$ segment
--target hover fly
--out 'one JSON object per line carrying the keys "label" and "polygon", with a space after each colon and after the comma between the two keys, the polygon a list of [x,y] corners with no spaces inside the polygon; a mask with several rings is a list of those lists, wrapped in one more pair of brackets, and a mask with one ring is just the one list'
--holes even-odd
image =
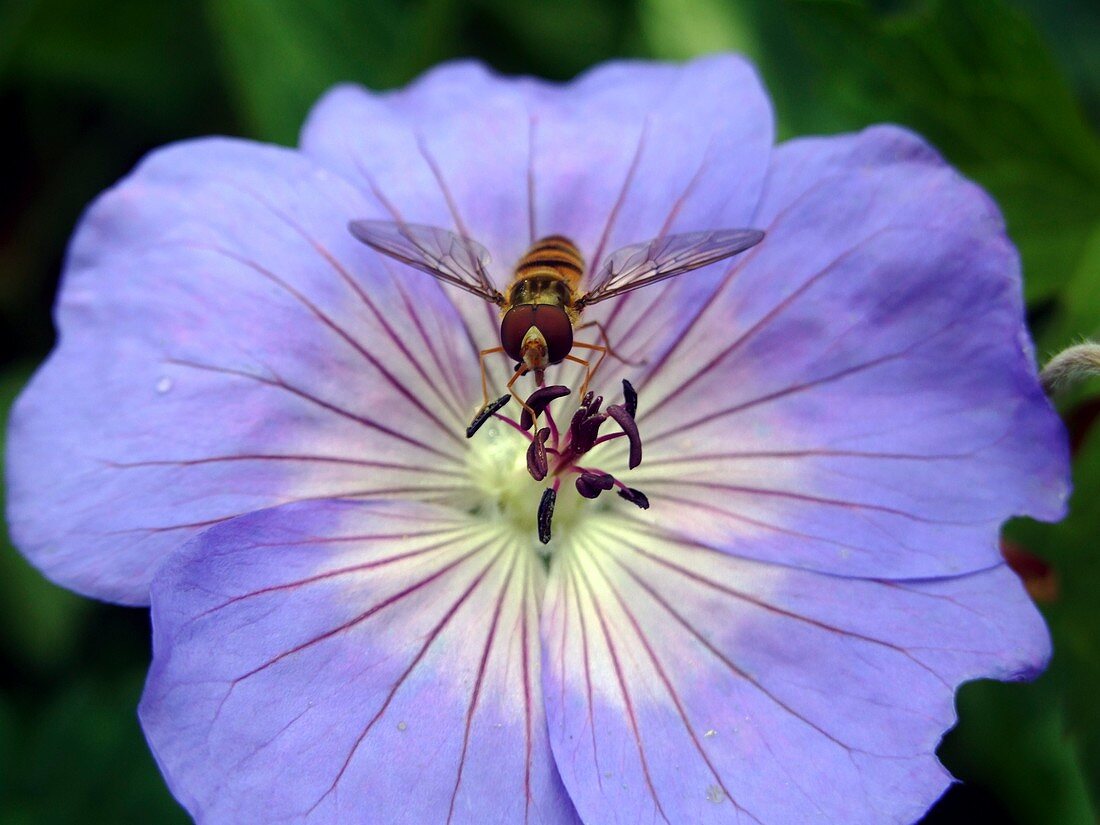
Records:
{"label": "hover fly", "polygon": [[586,291],[580,291],[585,272],[584,260],[575,243],[560,235],[550,235],[535,242],[516,264],[511,284],[503,294],[495,288],[486,270],[490,259],[486,249],[474,241],[438,227],[373,220],[354,220],[348,226],[354,237],[381,253],[500,307],[500,346],[481,350],[479,356],[485,405],[483,413],[489,408],[485,358],[501,352],[516,362],[516,370],[506,388],[526,407],[513,388],[519,377],[532,371],[540,387],[547,367],[568,361],[582,365],[587,370],[582,396],[595,369],[589,360],[572,354],[574,347],[599,353],[601,359],[613,351],[602,326],[596,321],[603,344],[574,341],[574,333],[586,307],[731,257],[759,243],[765,233],[752,229],[715,230],[663,236],[616,250],[588,279]]}

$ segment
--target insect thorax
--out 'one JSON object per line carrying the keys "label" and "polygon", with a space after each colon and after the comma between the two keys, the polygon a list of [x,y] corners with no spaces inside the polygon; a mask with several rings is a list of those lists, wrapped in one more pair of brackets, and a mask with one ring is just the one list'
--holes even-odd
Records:
{"label": "insect thorax", "polygon": [[554,235],[536,241],[515,267],[515,280],[509,292],[510,303],[553,304],[565,307],[571,307],[584,270],[583,258],[575,245],[565,237]]}
{"label": "insect thorax", "polygon": [[519,276],[510,289],[508,300],[510,306],[529,304],[551,305],[569,309],[573,302],[573,291],[565,278],[553,271],[539,271],[528,275]]}

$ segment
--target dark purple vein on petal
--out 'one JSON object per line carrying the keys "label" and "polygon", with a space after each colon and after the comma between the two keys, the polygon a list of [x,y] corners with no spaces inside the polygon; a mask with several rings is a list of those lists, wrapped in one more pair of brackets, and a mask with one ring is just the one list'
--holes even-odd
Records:
{"label": "dark purple vein on petal", "polygon": [[760,819],[742,806],[735,798],[704,749],[689,719],[680,697],[667,674],[648,638],[613,581],[593,555],[590,560],[615,598],[647,654],[653,667],[676,709],[681,722],[696,750],[728,800],[739,813],[744,813],[756,822],[763,825]]}
{"label": "dark purple vein on petal", "polygon": [[[636,382],[636,387],[640,392],[649,384],[653,377],[668,364],[672,356],[687,338],[687,333],[714,303],[733,281],[737,273],[748,263],[754,259],[766,245],[758,244],[743,255],[737,257],[729,268],[716,288],[693,316],[685,329],[685,334],[675,341],[653,364],[646,374]],[[774,216],[766,231],[768,235],[772,234],[776,225],[781,223],[811,194],[820,192],[833,182],[834,178],[828,178],[812,186]],[[857,248],[864,241],[879,234],[876,232],[854,244],[831,263],[830,267]]]}
{"label": "dark purple vein on petal", "polygon": [[[245,193],[250,195],[296,232],[332,269],[352,292],[371,313],[385,332],[387,337],[415,368],[422,375],[423,367],[409,350],[371,297],[329,250],[314,238],[293,219],[259,194],[248,189],[242,188]],[[383,367],[380,363],[362,347],[362,352],[398,391],[419,407],[427,415],[438,421],[422,402]],[[447,401],[439,392],[439,388],[432,382],[428,382],[435,394],[447,405]],[[445,428],[452,438],[459,439],[458,433],[449,428]],[[462,419],[456,411],[454,417]]]}
{"label": "dark purple vein on petal", "polygon": [[[422,320],[423,308],[416,306],[406,287],[404,279],[393,276],[393,269],[387,261],[383,265],[390,277],[395,289],[399,293],[406,312],[450,393],[451,400],[447,408],[455,415],[464,406],[462,393],[460,388],[461,378],[454,357],[445,363],[438,350],[435,338],[429,334]],[[432,378],[416,360],[416,367],[418,372],[426,382],[433,383]],[[472,348],[474,343],[470,341]]]}
{"label": "dark purple vein on petal", "polygon": [[[823,280],[840,266],[847,258],[855,253],[857,249],[851,249],[836,258],[827,266],[808,279],[785,297],[763,316],[703,365],[698,367],[683,381],[679,383],[673,392],[667,394],[655,402],[649,400],[643,419],[654,413],[705,375],[712,369],[769,327],[774,320],[819,282]],[[638,391],[642,392],[664,361],[663,359],[639,382]]]}
{"label": "dark purple vein on petal", "polygon": [[[434,501],[444,502],[448,494],[461,492],[464,488],[460,486],[433,486],[417,485],[405,487],[375,488],[327,492],[314,495],[285,498],[267,502],[264,506],[269,507],[308,502],[347,500],[353,501],[372,496],[376,497],[404,495],[418,495],[423,502]],[[136,533],[146,533],[155,534],[216,525],[255,512],[256,507],[213,518],[191,522],[151,526],[138,526],[102,532],[100,535],[124,535]],[[431,498],[425,497],[423,493],[437,493],[437,497]]]}
{"label": "dark purple vein on petal", "polygon": [[[362,163],[358,155],[353,155],[355,167],[366,181],[367,186],[371,188],[371,193],[386,212],[398,223],[406,222],[399,209],[382,192],[370,171]],[[455,296],[451,290],[438,287],[443,297],[449,301],[459,319],[465,339],[470,345],[471,354],[476,353],[481,347],[458,307],[454,302]],[[375,257],[383,266],[395,283],[399,283],[401,279],[394,275],[394,267],[386,256],[379,254]],[[464,399],[459,394],[455,398],[461,407]],[[493,326],[493,312],[489,311],[489,320]],[[486,310],[492,310],[492,307],[486,304]]]}
{"label": "dark purple vein on petal", "polygon": [[[254,759],[279,739],[303,717],[314,708],[307,705],[302,711],[296,714],[273,734],[249,749],[241,758],[236,761],[227,773],[234,776],[247,763]],[[223,777],[216,786],[219,793],[225,787],[227,779]]]}
{"label": "dark purple vein on petal", "polygon": [[[665,237],[671,228],[676,218],[698,185],[704,178],[714,140],[714,133],[712,133],[696,171],[670,208],[656,238],[660,239]],[[616,341],[616,349],[621,352],[628,348],[634,331],[641,327],[647,317],[661,301],[655,300],[650,303],[641,314],[633,318],[631,325],[621,338]],[[631,291],[621,297],[612,308],[604,325],[610,334],[613,325],[632,298],[636,297],[638,291]]]}
{"label": "dark purple vein on petal", "polygon": [[[639,393],[644,390],[656,375],[664,369],[682,344],[686,341],[691,330],[717,301],[744,267],[758,255],[764,245],[759,244],[734,259],[711,294],[701,303],[684,328],[684,332],[657,358],[653,361],[647,371],[635,381]],[[660,334],[658,330],[651,336],[650,340]],[[673,395],[679,392],[678,386]],[[667,397],[661,401],[668,401]]]}
{"label": "dark purple vein on petal", "polygon": [[530,671],[529,622],[532,611],[536,609],[533,591],[533,577],[531,573],[531,567],[535,562],[532,554],[526,554],[524,566],[524,575],[523,598],[520,606],[522,663],[524,707],[525,763],[524,781],[525,795],[525,806],[524,819],[525,825],[529,822],[531,804],[533,800],[531,780],[533,753],[532,685]]}
{"label": "dark purple vein on petal", "polygon": [[[356,168],[366,181],[374,197],[385,211],[398,223],[406,222],[399,209],[384,195],[370,171],[365,168],[356,155],[354,161]],[[437,285],[440,293],[448,302],[455,311],[465,337],[469,344],[471,354],[477,353],[480,347],[467,323],[455,305],[452,292]],[[376,259],[383,266],[393,283],[398,284],[402,283],[402,279],[394,274],[394,268],[390,259],[380,254],[376,254]],[[460,406],[465,402],[462,396],[456,392],[456,400]],[[412,313],[414,317],[418,318],[417,313]],[[456,375],[456,380],[460,380]]]}
{"label": "dark purple vein on petal", "polygon": [[636,148],[619,193],[610,211],[598,244],[589,263],[590,272],[596,271],[599,266],[619,214],[625,202],[640,163],[650,126],[650,118],[648,114],[642,124]]}
{"label": "dark purple vein on petal", "polygon": [[[597,784],[602,792],[602,771],[600,767],[594,719],[594,706],[591,673],[591,662],[589,648],[587,624],[584,615],[584,609],[581,597],[579,580],[573,565],[569,565],[566,569],[572,586],[581,635],[582,649],[583,654],[588,725],[592,744],[594,764],[596,768]],[[562,674],[562,689],[564,694],[566,673],[563,667]],[[567,591],[563,582],[563,592]],[[565,707],[563,697],[562,706]]]}
{"label": "dark purple vein on petal", "polygon": [[[818,542],[843,549],[864,554],[878,552],[873,549],[843,542],[839,540],[791,529],[769,522],[764,521],[733,511],[685,497],[659,492],[651,493],[654,500],[667,501],[685,506],[698,508],[710,513],[728,518],[735,521],[795,538]],[[654,530],[653,525],[635,517],[631,512],[624,517],[636,526],[646,530]],[[760,560],[730,551],[725,553],[732,557],[755,562]],[[677,535],[671,531],[662,529],[657,531],[662,536],[675,539]],[[794,566],[771,562],[767,562],[775,566],[786,567]]]}
{"label": "dark purple vein on petal", "polygon": [[[307,649],[336,637],[359,625],[379,612],[400,602],[417,591],[456,568],[469,559],[481,553],[491,544],[493,540],[487,540],[421,579],[407,586],[337,626],[326,631],[279,654],[232,680],[230,689],[276,664]],[[500,552],[486,566],[485,571],[494,563]],[[228,698],[228,692],[222,703]]]}
{"label": "dark purple vein on petal", "polygon": [[976,526],[990,523],[993,519],[984,519],[969,521],[934,519],[897,508],[870,503],[823,497],[800,492],[688,479],[677,479],[675,485],[679,487],[687,486],[702,489],[719,490],[756,496],[774,497],[852,510],[863,510],[881,513],[924,524],[956,526]]}
{"label": "dark purple vein on petal", "polygon": [[464,723],[463,739],[458,768],[451,796],[447,820],[448,825],[453,819],[456,800],[461,783],[472,729],[472,724],[479,702],[485,674],[498,629],[500,616],[506,596],[514,576],[520,553],[515,551],[512,556],[512,560],[496,598],[488,634],[484,643]]}
{"label": "dark purple vein on petal", "polygon": [[[392,327],[385,315],[378,307],[370,295],[335,257],[330,251],[315,239],[290,217],[264,198],[258,193],[242,187],[241,190],[263,205],[273,214],[289,226],[326,261],[374,317],[391,341],[417,369],[419,373],[424,374],[423,367],[407,348],[401,338]],[[454,438],[459,439],[457,433],[447,430]],[[438,388],[433,387],[438,395]]]}
{"label": "dark purple vein on petal", "polygon": [[[650,402],[647,408],[647,414],[665,405],[689,386],[704,376],[707,372],[770,326],[772,322],[816,285],[840,269],[843,264],[860,251],[863,245],[881,236],[897,230],[897,227],[888,227],[876,231],[858,241],[834,258],[824,267],[805,281],[786,296],[713,358],[694,372],[671,392],[656,402]],[[701,311],[694,317],[699,318],[731,281],[734,273],[754,258],[765,245],[760,243],[734,264],[721,285],[710,297]],[[684,334],[637,383],[638,392],[643,391],[653,377],[668,361],[673,352],[688,335]],[[779,220],[782,214],[772,221],[772,227]]]}
{"label": "dark purple vein on petal", "polygon": [[[952,687],[932,668],[911,654],[909,650],[886,640],[852,631],[782,608],[759,597],[743,592],[656,555],[639,546],[615,537],[616,541],[637,555],[725,596],[774,614],[827,631],[888,649],[905,657],[949,689]],[[665,539],[700,552],[722,555],[721,552],[700,544],[682,540]],[[637,574],[624,561],[613,557],[615,562],[644,587]],[[765,562],[757,562],[762,565],[771,566]],[[812,573],[808,575],[827,575]]]}
{"label": "dark purple vein on petal", "polygon": [[210,464],[244,462],[297,462],[334,464],[376,469],[381,469],[465,478],[466,474],[448,469],[432,467],[336,456],[297,454],[256,454],[249,454],[206,456],[201,458],[185,459],[154,459],[125,462],[119,462],[108,459],[100,459],[101,463],[114,469],[133,469],[157,467],[190,467]]}
{"label": "dark purple vein on petal", "polygon": [[[627,574],[640,587],[669,615],[687,631],[732,673],[739,678],[750,684],[779,708],[800,721],[845,751],[864,754],[875,757],[888,759],[905,758],[905,755],[876,753],[852,746],[835,736],[779,698],[758,680],[749,674],[721,651],[700,631],[671,605],[650,583],[604,550]],[[806,621],[820,627],[817,623],[800,617]]]}
{"label": "dark purple vein on petal", "polygon": [[669,429],[647,437],[647,443],[652,444],[672,436],[681,434],[694,428],[724,417],[742,412],[748,409],[825,385],[906,357],[921,344],[916,344],[900,352],[887,354],[837,371],[813,380],[795,384],[750,400],[733,405],[686,422],[678,423]]}
{"label": "dark purple vein on petal", "polygon": [[[379,709],[363,729],[352,746],[336,776],[329,787],[308,811],[313,811],[335,790],[359,748],[375,725],[382,717],[398,691],[415,669],[429,649],[460,608],[477,588],[504,553],[507,545],[506,540],[502,546],[476,576],[455,602],[451,604],[440,621],[432,628],[423,644],[407,668],[395,681]],[[449,565],[413,587],[419,587],[442,574],[455,565]],[[492,542],[486,542],[474,552],[479,552]],[[402,599],[404,595],[398,594]]]}
{"label": "dark purple vein on petal", "polygon": [[961,453],[901,453],[823,448],[810,448],[794,450],[752,450],[670,455],[646,460],[647,469],[661,466],[716,462],[767,459],[834,458],[847,458],[928,462],[972,459],[978,453],[995,446],[996,442]]}
{"label": "dark purple vein on petal", "polygon": [[338,416],[439,456],[461,466],[463,462],[460,458],[378,422],[368,417],[354,413],[335,404],[315,396],[304,390],[289,384],[280,378],[270,378],[234,368],[223,367],[178,359],[165,359],[165,362],[194,369],[239,377],[281,390],[307,401]]}
{"label": "dark purple vein on petal", "polygon": [[[924,589],[918,589],[908,586],[906,580],[868,579],[887,588],[901,590],[905,592],[918,594],[921,598],[930,598],[947,602],[960,609],[982,619],[988,618],[984,614],[970,606],[963,603],[946,594],[937,594]],[[957,580],[987,574],[994,570],[1008,566],[1003,562],[999,562],[988,567],[968,572],[964,574],[948,576],[942,579]],[[921,579],[914,582],[925,582],[936,581],[936,579]]]}
{"label": "dark purple vein on petal", "polygon": [[[235,596],[198,614],[187,622],[188,624],[220,611],[228,607],[250,599],[315,583],[385,567],[400,562],[419,557],[453,544],[456,535],[432,544],[384,558],[338,568],[283,584],[272,585]],[[434,531],[430,533],[406,534],[383,534],[348,537],[341,537],[340,541],[356,542],[381,541],[431,536],[450,531]],[[294,547],[322,543],[320,538],[308,537],[285,545],[257,543],[253,547]],[[335,540],[329,539],[329,543]]]}
{"label": "dark purple vein on petal", "polygon": [[[741,513],[703,502],[693,498],[679,496],[659,490],[651,492],[654,499],[673,502],[688,508],[696,508],[746,524],[763,528],[780,534],[813,541],[864,554],[877,554],[879,550],[859,546],[835,539],[794,530],[747,516]],[[933,552],[913,547],[892,535],[881,525],[871,520],[865,513],[855,510],[856,515],[895,544],[913,553],[935,558]],[[760,559],[729,551],[727,555],[759,563]],[[770,560],[769,563],[775,566],[802,569],[795,565],[789,565]],[[646,524],[627,514],[628,519],[640,525]],[[670,531],[661,531],[669,535],[676,535]],[[654,529],[652,525],[645,525],[647,529]]]}
{"label": "dark purple vein on petal", "polygon": [[[426,142],[420,132],[415,132],[418,149],[420,153],[437,184],[449,212],[460,235],[467,238],[471,237],[467,226],[461,215],[456,202],[444,177],[441,168],[429,151]],[[497,320],[494,306],[487,302],[483,302],[490,328],[494,326]],[[481,281],[486,281],[482,276]]]}
{"label": "dark purple vein on petal", "polygon": [[[402,396],[453,438],[458,439],[455,428],[446,426],[427,405],[388,369],[367,347],[320,308],[302,292],[268,269],[229,250],[218,247],[190,245],[194,248],[207,250],[234,260],[275,284],[296,300],[323,326],[331,331],[347,344],[379,373]],[[436,383],[429,380],[421,364],[408,351],[403,342],[387,328],[393,342],[425,380],[444,407],[449,407],[450,400],[440,390]],[[456,419],[461,420],[462,416],[455,409],[449,409]]]}
{"label": "dark purple vein on petal", "polygon": [[426,141],[421,133],[416,132],[416,141],[418,150],[436,183],[461,237],[470,238],[469,230],[461,215],[456,202],[444,177],[440,166],[428,149]]}
{"label": "dark purple vein on petal", "polygon": [[645,780],[657,812],[667,825],[671,824],[658,797],[649,769],[633,703],[630,695],[611,633],[597,597],[582,568],[574,562],[574,566],[588,593],[589,600],[597,616],[612,662],[634,738]]}

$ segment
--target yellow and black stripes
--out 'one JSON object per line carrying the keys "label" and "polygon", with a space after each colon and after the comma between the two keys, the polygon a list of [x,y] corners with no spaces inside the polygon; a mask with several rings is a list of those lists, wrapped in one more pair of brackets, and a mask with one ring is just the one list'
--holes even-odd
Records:
{"label": "yellow and black stripes", "polygon": [[564,236],[552,235],[537,241],[518,263],[515,274],[517,280],[535,277],[556,277],[564,280],[572,286],[578,284],[583,274],[584,268],[583,259],[575,245]]}

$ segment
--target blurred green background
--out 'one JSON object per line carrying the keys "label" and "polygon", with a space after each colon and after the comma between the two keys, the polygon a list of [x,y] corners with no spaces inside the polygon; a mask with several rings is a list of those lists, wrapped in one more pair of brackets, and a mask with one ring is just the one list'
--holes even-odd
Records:
{"label": "blurred green background", "polygon": [[[84,205],[159,143],[218,132],[292,144],[308,107],[329,84],[348,79],[379,88],[400,85],[440,59],[476,55],[502,71],[565,79],[599,61],[618,56],[682,58],[714,50],[737,49],[756,60],[777,106],[781,137],[852,130],[879,121],[896,121],[920,131],[999,200],[1024,259],[1031,322],[1041,358],[1100,327],[1100,8],[1096,0],[965,0],[866,2],[851,0],[379,0],[5,0],[0,3],[0,141],[0,409],[2,414],[53,340],[49,312],[66,240]],[[148,613],[87,602],[45,582],[9,546],[0,546],[0,823],[187,821],[162,784],[137,725],[135,710],[149,656]],[[1074,514],[1057,527],[1020,522],[1008,527],[1013,559],[1039,598],[1055,638],[1056,656],[1048,674],[1030,685],[970,684],[959,694],[960,723],[941,747],[941,758],[961,780],[929,815],[927,822],[1090,823],[1100,808],[1100,484],[1100,383],[1059,399],[1076,447]]]}

